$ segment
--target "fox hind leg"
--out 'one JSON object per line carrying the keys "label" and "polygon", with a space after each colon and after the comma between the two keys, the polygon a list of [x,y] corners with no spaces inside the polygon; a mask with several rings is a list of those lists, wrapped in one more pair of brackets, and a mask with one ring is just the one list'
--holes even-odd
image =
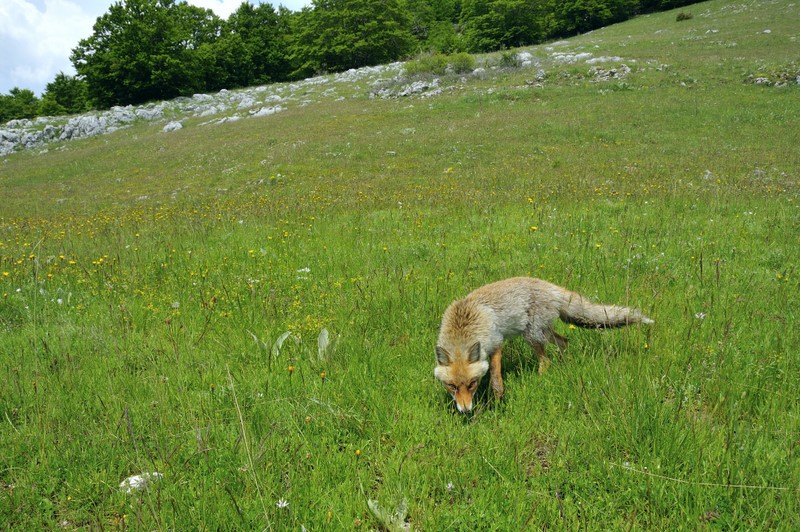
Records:
{"label": "fox hind leg", "polygon": [[544,374],[551,365],[551,361],[546,355],[545,350],[543,345],[537,342],[533,344],[533,348],[537,355],[538,359],[538,373],[540,376]]}
{"label": "fox hind leg", "polygon": [[568,339],[555,332],[551,330],[550,333],[551,337],[551,341],[556,344],[561,354],[566,350],[568,343]]}
{"label": "fox hind leg", "polygon": [[492,354],[490,358],[490,383],[496,398],[501,399],[504,394],[504,386],[501,371],[501,347],[498,347]]}
{"label": "fox hind leg", "polygon": [[523,336],[527,343],[532,347],[536,354],[538,359],[538,374],[543,375],[551,365],[551,361],[546,355],[544,346],[546,341],[551,339],[561,348],[566,345],[566,339],[558,335],[548,328],[540,329],[531,324],[524,332]]}

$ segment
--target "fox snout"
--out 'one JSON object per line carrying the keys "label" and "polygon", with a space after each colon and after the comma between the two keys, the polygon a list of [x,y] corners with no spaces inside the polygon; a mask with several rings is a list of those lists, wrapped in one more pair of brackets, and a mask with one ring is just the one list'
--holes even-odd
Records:
{"label": "fox snout", "polygon": [[472,405],[473,393],[469,391],[466,387],[461,387],[453,396],[456,406],[459,412],[466,414],[470,413],[472,409]]}

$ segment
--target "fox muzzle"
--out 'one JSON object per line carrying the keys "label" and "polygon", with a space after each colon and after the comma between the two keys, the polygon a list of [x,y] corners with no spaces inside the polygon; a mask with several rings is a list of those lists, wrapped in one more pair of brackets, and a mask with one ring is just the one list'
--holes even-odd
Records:
{"label": "fox muzzle", "polygon": [[468,392],[459,392],[453,396],[457,408],[459,412],[466,414],[470,413],[472,409],[472,394]]}

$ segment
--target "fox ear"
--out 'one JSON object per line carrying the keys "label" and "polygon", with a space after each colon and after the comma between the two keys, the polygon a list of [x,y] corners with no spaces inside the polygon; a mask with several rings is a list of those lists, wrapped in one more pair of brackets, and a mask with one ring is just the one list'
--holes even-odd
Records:
{"label": "fox ear", "polygon": [[479,342],[476,342],[469,350],[468,359],[469,363],[474,363],[480,361],[480,355],[481,351]]}
{"label": "fox ear", "polygon": [[448,352],[443,348],[437,345],[436,350],[437,363],[441,366],[448,366],[450,363],[450,357]]}

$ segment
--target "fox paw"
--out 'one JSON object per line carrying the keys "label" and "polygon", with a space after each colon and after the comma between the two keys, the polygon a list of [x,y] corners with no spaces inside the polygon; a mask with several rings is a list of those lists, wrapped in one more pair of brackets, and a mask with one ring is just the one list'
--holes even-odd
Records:
{"label": "fox paw", "polygon": [[551,362],[549,358],[544,357],[539,359],[538,373],[540,376],[544,374],[550,366]]}
{"label": "fox paw", "polygon": [[496,400],[500,400],[503,398],[504,394],[504,386],[501,384],[498,386],[493,385],[492,388],[493,389]]}

